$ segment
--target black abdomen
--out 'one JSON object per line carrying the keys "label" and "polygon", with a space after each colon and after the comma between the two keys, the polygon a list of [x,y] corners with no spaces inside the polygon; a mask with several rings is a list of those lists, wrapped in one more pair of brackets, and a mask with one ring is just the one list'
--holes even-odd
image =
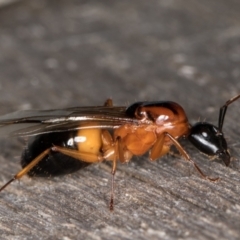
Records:
{"label": "black abdomen", "polygon": [[[77,148],[74,142],[74,138],[78,131],[72,131],[70,132],[58,132],[39,135],[30,138],[27,146],[22,155],[21,162],[22,167],[24,167],[30,163],[35,158],[45,150],[50,148],[54,146],[54,145],[59,146],[65,147],[73,149],[77,149]],[[45,177],[62,175],[71,173],[76,171],[89,165],[89,163],[83,162],[62,154],[63,153],[55,152],[51,151],[50,154],[45,157],[35,166],[28,172],[29,177],[30,176]]]}

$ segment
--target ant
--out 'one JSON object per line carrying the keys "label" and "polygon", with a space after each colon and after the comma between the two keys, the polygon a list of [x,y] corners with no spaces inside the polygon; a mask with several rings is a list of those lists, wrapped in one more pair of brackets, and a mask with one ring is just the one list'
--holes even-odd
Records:
{"label": "ant", "polygon": [[58,110],[29,110],[6,115],[0,118],[0,129],[14,126],[14,130],[9,134],[16,136],[29,136],[29,140],[27,146],[23,152],[21,159],[22,170],[20,171],[4,185],[0,188],[0,192],[4,189],[12,182],[27,174],[31,177],[35,176],[44,177],[63,175],[77,171],[91,164],[106,161],[112,161],[112,187],[110,205],[110,210],[113,210],[114,204],[114,177],[117,167],[117,162],[126,163],[130,161],[133,155],[140,156],[149,151],[149,157],[152,161],[156,160],[169,152],[173,144],[183,157],[192,164],[199,173],[202,178],[212,181],[217,181],[219,178],[212,178],[204,174],[202,171],[181,145],[178,140],[180,138],[186,138],[201,152],[211,157],[221,159],[227,167],[230,164],[231,158],[222,129],[226,112],[229,105],[240,98],[240,93],[226,102],[220,109],[218,121],[218,127],[206,122],[201,122],[191,125],[188,120],[183,108],[177,103],[170,101],[137,102],[127,107],[114,107],[111,99],[108,99],[103,106],[81,107],[70,108]]}

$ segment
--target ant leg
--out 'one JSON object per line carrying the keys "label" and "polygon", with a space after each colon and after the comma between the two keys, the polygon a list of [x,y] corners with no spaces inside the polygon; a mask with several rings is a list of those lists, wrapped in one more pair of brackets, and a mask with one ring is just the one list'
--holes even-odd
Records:
{"label": "ant leg", "polygon": [[103,157],[100,155],[91,153],[83,152],[77,150],[71,149],[64,147],[62,147],[54,145],[51,149],[51,150],[55,152],[59,152],[63,154],[71,157],[84,162],[91,163],[99,162],[103,161]]}
{"label": "ant leg", "polygon": [[111,171],[112,175],[111,190],[111,195],[109,207],[110,211],[113,211],[114,209],[114,178],[116,171],[117,164],[117,160],[116,157],[113,161],[112,172]]}
{"label": "ant leg", "polygon": [[109,207],[110,211],[113,211],[114,207],[114,178],[116,170],[118,157],[118,146],[119,140],[117,140],[114,144],[112,137],[108,131],[104,131],[102,134],[103,150],[104,153],[103,156],[97,154],[89,153],[83,153],[79,151],[73,149],[63,148],[65,147],[53,146],[51,150],[56,151],[63,153],[61,154],[67,155],[74,158],[82,161],[91,163],[96,162],[100,162],[104,160],[112,161],[113,163],[112,168],[112,172],[111,195]]}
{"label": "ant leg", "polygon": [[176,139],[170,134],[166,132],[165,134],[164,132],[165,136],[168,136],[173,143],[174,145],[185,159],[193,164],[195,168],[200,174],[202,178],[212,181],[217,181],[220,179],[218,178],[211,178],[204,174],[202,171],[194,161],[192,160],[188,154]]}
{"label": "ant leg", "polygon": [[110,211],[113,211],[114,209],[114,177],[116,172],[117,164],[117,160],[119,160],[123,163],[124,162],[128,162],[132,155],[129,151],[126,150],[124,151],[122,142],[120,137],[118,137],[114,144],[115,146],[115,154],[113,155],[114,159],[113,157],[112,175],[112,182],[111,191],[110,206],[109,204]]}
{"label": "ant leg", "polygon": [[109,207],[110,211],[114,211],[114,179],[116,171],[117,166],[117,162],[118,160],[123,163],[127,162],[131,159],[132,155],[132,153],[124,148],[123,142],[122,142],[120,137],[117,137],[116,141],[114,142],[112,138],[112,137],[108,131],[103,131],[102,136],[103,147],[102,149],[104,153],[103,156],[104,159],[113,162],[112,168],[112,172],[111,195]]}
{"label": "ant leg", "polygon": [[17,179],[19,179],[26,174],[35,166],[46,156],[50,153],[51,149],[51,148],[44,150],[40,155],[39,155],[25,167],[20,171],[11,179],[4,185],[0,188],[0,192],[4,189],[12,182]]}
{"label": "ant leg", "polygon": [[106,160],[111,160],[113,163],[112,168],[112,172],[111,193],[110,201],[109,206],[110,211],[113,211],[114,209],[114,177],[116,172],[117,164],[117,160],[124,161],[124,154],[123,147],[121,143],[120,137],[119,136],[115,142],[114,142],[112,138],[112,137],[108,131],[103,131],[102,136],[103,148],[102,148],[104,153],[102,157]]}
{"label": "ant leg", "polygon": [[104,130],[102,133],[102,144],[103,142],[102,151],[104,152],[103,157],[106,160],[112,160],[113,164],[111,173],[112,173],[111,192],[109,207],[110,211],[113,211],[114,209],[114,178],[116,171],[118,155],[118,142],[114,143],[111,135],[108,131]]}
{"label": "ant leg", "polygon": [[220,131],[221,133],[222,131],[222,129],[223,125],[226,112],[229,105],[235,101],[240,98],[240,94],[230,99],[220,108],[219,117],[218,123],[218,127]]}

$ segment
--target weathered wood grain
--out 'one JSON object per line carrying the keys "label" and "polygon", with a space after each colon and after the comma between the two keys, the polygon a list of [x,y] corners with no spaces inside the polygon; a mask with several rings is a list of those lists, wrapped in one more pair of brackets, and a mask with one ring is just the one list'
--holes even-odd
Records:
{"label": "weathered wood grain", "polygon": [[[161,1],[154,0],[144,1],[43,1],[23,1],[0,10],[0,114],[22,109],[37,108],[44,109],[85,105],[98,105],[103,103],[106,98],[112,97],[116,105],[123,105],[142,100],[173,100],[181,104],[187,112],[191,123],[204,118],[211,122],[217,123],[219,107],[229,98],[240,92],[240,51],[240,14],[240,3],[234,0],[226,1],[199,1],[195,0]],[[169,239],[240,239],[240,162],[235,160],[228,169],[222,163],[209,161],[189,144],[182,141],[187,150],[204,172],[212,176],[219,176],[221,181],[214,183],[201,179],[191,166],[178,156],[170,155],[153,162],[147,161],[147,156],[135,158],[127,165],[119,165],[116,177],[115,210],[112,214],[108,209],[111,180],[110,168],[107,164],[94,165],[72,175],[50,179],[30,179],[26,178],[12,184],[0,194],[0,231],[1,239]],[[19,160],[25,142],[18,139],[0,138],[0,184],[4,183],[20,169]],[[229,147],[234,157],[239,159],[240,145],[239,139],[240,133],[239,126],[240,102],[236,102],[229,108],[224,127],[225,136],[229,139]]]}

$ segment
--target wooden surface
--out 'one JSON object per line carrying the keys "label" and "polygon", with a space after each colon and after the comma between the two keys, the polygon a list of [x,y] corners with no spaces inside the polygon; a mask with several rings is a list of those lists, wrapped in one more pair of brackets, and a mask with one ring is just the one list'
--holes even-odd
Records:
{"label": "wooden surface", "polygon": [[[116,105],[126,105],[135,101],[154,100],[172,100],[181,104],[187,112],[190,122],[194,123],[200,118],[217,124],[219,107],[229,98],[240,92],[240,2],[235,0],[224,1],[204,0],[143,1],[139,0],[105,1],[61,1],[34,0],[19,2],[0,9],[0,114],[23,109],[43,109],[102,104],[106,98],[112,97]],[[108,209],[111,180],[110,167],[104,164],[91,166],[84,170],[68,176],[50,179],[29,179],[25,176],[19,183],[15,182],[0,194],[0,229],[1,239],[185,239],[240,239],[240,162],[235,160],[228,169],[220,162],[211,162],[187,142],[183,142],[185,148],[206,174],[222,178],[217,184],[201,179],[191,166],[178,156],[167,156],[155,162],[148,161],[147,156],[135,158],[129,164],[119,165],[116,177],[115,210],[112,214]],[[24,141],[18,139],[0,138],[0,184],[4,183],[20,169],[19,163]],[[239,160],[240,144],[239,101],[230,106],[224,126],[224,130],[232,155]]]}

